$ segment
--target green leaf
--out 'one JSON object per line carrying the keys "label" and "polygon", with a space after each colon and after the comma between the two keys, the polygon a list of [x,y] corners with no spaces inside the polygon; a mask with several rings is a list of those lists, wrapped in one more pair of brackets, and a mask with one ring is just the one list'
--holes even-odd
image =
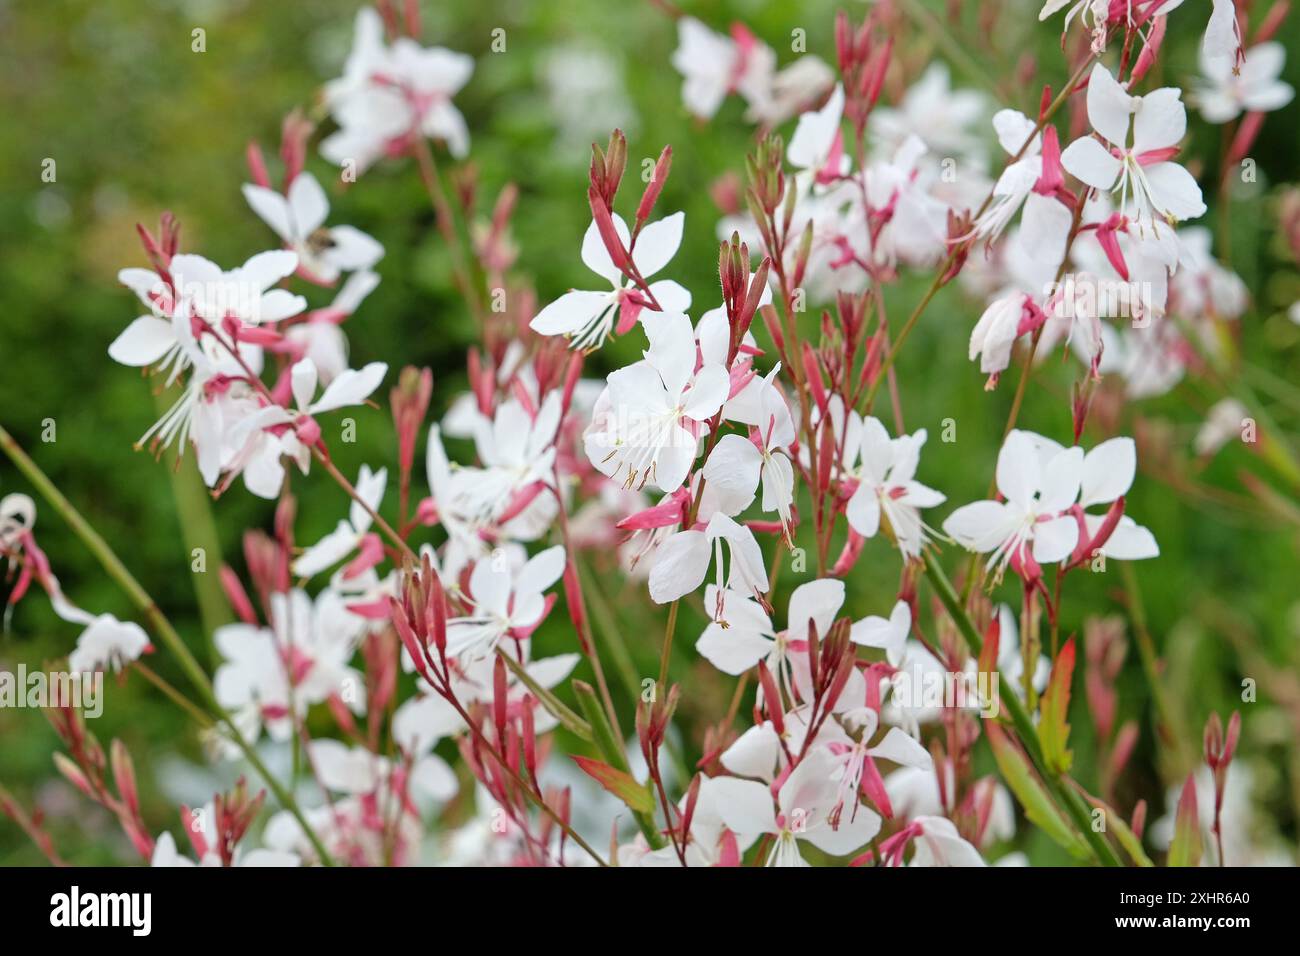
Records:
{"label": "green leaf", "polygon": [[1153,868],[1154,864],[1144,851],[1141,841],[1118,812],[1103,801],[1090,795],[1085,795],[1091,804],[1104,812],[1107,827],[1113,830],[1117,840],[1136,866]]}
{"label": "green leaf", "polygon": [[652,795],[646,787],[640,784],[629,774],[595,759],[575,755],[571,757],[580,768],[599,783],[605,789],[619,799],[637,814],[651,814],[654,806]]}
{"label": "green leaf", "polygon": [[1194,776],[1189,774],[1182,791],[1177,810],[1174,836],[1170,846],[1167,863],[1171,867],[1195,867],[1199,865],[1203,849]]}
{"label": "green leaf", "polygon": [[1061,774],[1068,773],[1072,763],[1072,754],[1067,746],[1070,730],[1067,720],[1073,671],[1075,664],[1075,642],[1071,637],[1061,649],[1053,665],[1050,680],[1040,704],[1041,717],[1038,732],[1045,762],[1049,770]]}
{"label": "green leaf", "polygon": [[531,694],[566,728],[587,742],[593,741],[593,732],[590,725],[565,705],[549,690],[541,686],[527,672],[526,668],[507,654],[501,652],[501,657],[512,672],[528,689]]}
{"label": "green leaf", "polygon": [[611,725],[608,717],[594,689],[584,681],[574,679],[571,684],[592,733],[592,740],[606,762],[623,771],[631,771],[625,751],[618,734]]}
{"label": "green leaf", "polygon": [[995,724],[986,723],[985,731],[1002,776],[1025,811],[1027,818],[1041,829],[1076,859],[1090,859],[1091,852],[1086,842],[1058,812],[1022,751]]}

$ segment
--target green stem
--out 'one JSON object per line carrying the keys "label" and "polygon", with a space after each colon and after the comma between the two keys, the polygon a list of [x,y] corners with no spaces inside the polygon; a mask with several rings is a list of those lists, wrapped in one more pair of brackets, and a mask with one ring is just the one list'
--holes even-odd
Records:
{"label": "green stem", "polygon": [[1121,566],[1121,573],[1128,599],[1128,609],[1144,675],[1155,706],[1157,717],[1157,733],[1162,742],[1173,747],[1178,754],[1180,767],[1190,766],[1193,761],[1188,761],[1180,734],[1176,733],[1172,713],[1160,679],[1158,657],[1149,629],[1144,605],[1137,581],[1135,572],[1130,563],[1124,562]]}
{"label": "green stem", "polygon": [[[1015,734],[1057,802],[1065,811],[1091,848],[1098,861],[1107,866],[1121,866],[1121,862],[1106,840],[1092,828],[1091,815],[1079,792],[1077,785],[1067,774],[1056,774],[1048,769],[1038,736],[1029,714],[1007,678],[999,671],[999,686],[1000,700],[1009,712]],[[972,654],[978,657],[983,647],[982,638],[963,608],[950,582],[930,550],[924,556],[925,572],[947,612],[964,637]]]}
{"label": "green stem", "polygon": [[[193,574],[193,582],[200,618],[207,641],[209,663],[216,664],[216,652],[212,637],[218,628],[232,622],[234,617],[221,585],[219,574],[214,572],[222,564],[222,550],[208,495],[192,458],[178,454],[176,468],[168,470],[178,519],[186,550],[192,555],[196,549],[204,554],[204,570]],[[175,396],[176,388],[157,392],[155,399],[160,414],[170,408]]]}
{"label": "green stem", "polygon": [[312,844],[323,864],[333,866],[333,860],[307,821],[293,796],[269,770],[235,725],[231,716],[217,700],[206,674],[180,636],[155,602],[125,566],[107,543],[67,499],[6,430],[0,425],[0,447],[41,496],[64,520],[113,581],[119,586],[141,613],[152,630],[175,658],[209,710],[226,726],[232,739],[247,761],[264,780],[279,803],[293,815]]}

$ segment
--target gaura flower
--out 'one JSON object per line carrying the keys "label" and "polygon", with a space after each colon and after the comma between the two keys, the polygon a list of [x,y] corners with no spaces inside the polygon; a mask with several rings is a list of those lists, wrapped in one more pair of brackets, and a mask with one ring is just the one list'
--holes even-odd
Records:
{"label": "gaura flower", "polygon": [[[564,335],[574,349],[587,350],[599,348],[612,331],[624,334],[631,329],[644,308],[654,305],[613,262],[593,221],[584,235],[581,256],[585,265],[613,287],[610,292],[571,290],[541,310],[530,322],[530,328],[542,335]],[[643,227],[630,251],[633,263],[643,279],[647,280],[665,267],[680,247],[685,214],[678,212]],[[691,294],[672,279],[649,283],[649,289],[659,309],[666,313],[682,313],[690,307]],[[630,235],[625,222],[619,215],[613,214],[614,227],[625,249],[631,244]]]}
{"label": "gaura flower", "polygon": [[468,615],[451,619],[447,625],[447,655],[461,658],[468,663],[491,655],[500,641],[508,637],[524,640],[540,623],[551,606],[544,593],[563,575],[566,560],[563,546],[555,546],[534,556],[516,570],[500,566],[491,557],[477,562],[470,576],[469,593],[465,598],[471,608]]}
{"label": "gaura flower", "polygon": [[682,486],[697,454],[700,433],[725,402],[731,389],[728,371],[719,363],[696,365],[696,342],[688,316],[680,313],[650,313],[643,322],[651,345],[644,353],[644,360],[611,373],[584,437],[584,447],[592,465],[604,475],[639,489],[651,482],[667,494]]}
{"label": "gaura flower", "polygon": [[1231,57],[1211,56],[1203,47],[1200,58],[1202,80],[1195,93],[1195,104],[1206,121],[1217,124],[1229,122],[1244,112],[1267,112],[1279,109],[1291,102],[1295,92],[1293,87],[1280,79],[1285,63],[1285,48],[1278,42],[1256,44],[1245,51],[1244,59],[1238,68]]}
{"label": "gaura flower", "polygon": [[369,270],[385,254],[382,245],[368,235],[353,227],[344,225],[326,228],[324,224],[329,213],[329,201],[317,179],[309,172],[301,172],[294,178],[285,195],[265,187],[249,184],[242,185],[243,194],[254,211],[284,242],[298,257],[298,267],[316,282],[332,285],[342,273]]}
{"label": "gaura flower", "polygon": [[1100,62],[1093,67],[1087,93],[1087,109],[1090,122],[1100,139],[1087,135],[1076,140],[1062,153],[1061,161],[1066,170],[1088,185],[1107,192],[1119,191],[1121,215],[1128,215],[1128,202],[1132,199],[1138,223],[1155,225],[1156,216],[1171,221],[1200,217],[1206,210],[1199,186],[1187,170],[1172,160],[1186,131],[1186,115],[1179,88],[1162,88],[1142,96],[1131,96]]}
{"label": "gaura flower", "polygon": [[879,420],[871,416],[861,419],[851,411],[844,446],[844,459],[847,469],[857,485],[846,505],[846,516],[852,529],[864,538],[872,538],[879,530],[883,522],[905,559],[917,559],[930,532],[920,515],[922,509],[934,507],[944,502],[946,497],[914,479],[921,450],[927,439],[926,429],[891,439]]}
{"label": "gaura flower", "polygon": [[[799,841],[807,841],[830,856],[847,856],[867,843],[880,831],[880,817],[864,805],[847,812],[839,803],[839,777],[842,773],[842,762],[823,747],[813,747],[779,787],[774,808],[772,793],[767,784],[727,777],[715,778],[723,823],[738,834],[765,834],[776,837],[765,864],[780,867],[808,867],[799,848]],[[841,812],[833,819],[837,806]]]}
{"label": "gaura flower", "polygon": [[1072,516],[1061,514],[1075,502],[1080,488],[1083,457],[1082,448],[1063,449],[1044,462],[1038,452],[1038,435],[1014,429],[1008,436],[997,458],[996,483],[1004,501],[980,501],[957,509],[942,525],[945,532],[968,550],[990,554],[989,565],[999,579],[1008,562],[1016,561],[1019,568],[1030,557],[1039,564],[1055,563],[1070,555],[1078,541],[1078,524]]}

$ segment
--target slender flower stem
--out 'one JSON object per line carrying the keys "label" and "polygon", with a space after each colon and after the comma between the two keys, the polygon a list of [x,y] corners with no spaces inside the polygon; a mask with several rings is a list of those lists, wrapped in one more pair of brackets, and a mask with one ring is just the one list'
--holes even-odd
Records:
{"label": "slender flower stem", "polygon": [[[1067,814],[1089,845],[1098,861],[1107,866],[1123,865],[1114,851],[1102,836],[1093,830],[1090,812],[1079,793],[1077,785],[1068,774],[1056,774],[1047,768],[1040,742],[1029,714],[1007,678],[999,671],[999,699],[1009,713],[1016,736],[1058,804]],[[978,656],[983,646],[982,638],[962,606],[951,584],[931,551],[923,553],[925,572],[947,612],[964,637],[972,654]]]}
{"label": "slender flower stem", "polygon": [[206,730],[212,728],[214,724],[213,719],[186,697],[177,689],[140,660],[136,660],[130,666],[130,670],[138,674],[167,696],[170,700],[192,717],[201,728]]}
{"label": "slender flower stem", "polygon": [[343,475],[326,455],[318,449],[313,449],[316,458],[323,468],[342,488],[350,497],[360,505],[379,529],[384,533],[403,556],[415,563],[419,560],[415,552],[396,530],[367,502],[362,498],[353,484]]}
{"label": "slender flower stem", "polygon": [[231,738],[248,762],[263,779],[280,804],[293,815],[325,865],[333,865],[333,860],[306,819],[293,796],[269,770],[236,726],[230,714],[218,701],[206,674],[169,620],[98,532],[93,528],[6,430],[0,425],[0,447],[42,497],[65,521],[87,549],[139,610],[154,632],[176,659],[210,711],[226,726]]}
{"label": "slender flower stem", "polygon": [[453,274],[467,300],[475,319],[481,324],[484,316],[484,310],[478,287],[471,278],[465,253],[456,228],[454,215],[438,172],[437,165],[428,141],[418,136],[415,151],[421,177],[434,209],[437,227],[447,245],[453,259]]}
{"label": "slender flower stem", "polygon": [[1121,572],[1127,597],[1128,610],[1144,676],[1155,705],[1157,734],[1163,743],[1173,747],[1182,762],[1189,766],[1192,761],[1186,753],[1181,737],[1175,733],[1172,711],[1161,680],[1158,655],[1148,627],[1145,609],[1135,572],[1129,562],[1123,562]]}

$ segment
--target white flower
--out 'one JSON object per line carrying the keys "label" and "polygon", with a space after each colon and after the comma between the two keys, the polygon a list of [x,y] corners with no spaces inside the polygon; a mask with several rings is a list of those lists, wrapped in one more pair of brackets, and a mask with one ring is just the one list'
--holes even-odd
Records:
{"label": "white flower", "polygon": [[1212,235],[1209,229],[1202,227],[1192,227],[1178,231],[1179,257],[1179,268],[1172,278],[1171,289],[1179,315],[1192,320],[1207,317],[1222,319],[1239,319],[1249,304],[1249,291],[1241,277],[1221,264],[1211,253]]}
{"label": "white flower", "polygon": [[[1072,22],[1078,14],[1080,22],[1092,35],[1091,50],[1095,55],[1104,52],[1108,27],[1113,18],[1111,12],[1114,7],[1112,0],[1075,0],[1066,15],[1062,33],[1062,41]],[[1149,23],[1152,18],[1166,14],[1180,5],[1184,0],[1146,0],[1145,7],[1158,6],[1153,10],[1142,9],[1141,1],[1130,0],[1116,10],[1115,21],[1122,15],[1125,23],[1131,27],[1135,25],[1133,14],[1137,12],[1144,14],[1141,23]],[[1039,22],[1044,21],[1069,4],[1072,0],[1046,0],[1038,16]]]}
{"label": "white flower", "polygon": [[895,604],[888,619],[873,615],[853,624],[850,634],[850,639],[853,643],[868,647],[878,648],[886,651],[886,659],[892,666],[898,666],[902,662],[904,655],[904,648],[911,630],[912,619],[910,607],[905,601],[899,600]]}
{"label": "white flower", "polygon": [[541,621],[548,608],[544,592],[562,577],[566,560],[564,547],[555,546],[534,556],[516,571],[499,566],[500,562],[492,558],[480,560],[475,564],[469,583],[470,593],[466,598],[471,607],[470,615],[450,619],[447,626],[447,655],[462,658],[468,663],[491,655],[500,641],[507,637],[527,637]]}
{"label": "white flower", "polygon": [[357,714],[365,713],[364,678],[348,665],[366,622],[346,609],[344,598],[333,590],[322,591],[313,602],[301,588],[270,595],[272,627],[263,628],[241,623],[219,627],[213,636],[217,649],[224,660],[214,676],[214,691],[219,704],[237,714],[255,737],[264,723],[272,739],[282,741],[290,738],[296,720],[304,716],[310,704],[319,703],[336,694]]}
{"label": "white flower", "polygon": [[378,14],[368,6],[358,13],[354,46],[345,65],[344,76],[326,85],[324,100],[339,128],[321,143],[321,154],[338,165],[354,164],[359,172],[390,151],[406,148],[413,137],[422,136],[445,141],[454,158],[462,158],[468,153],[469,137],[465,119],[450,99],[467,83],[474,69],[473,57],[440,47],[424,48],[408,37],[397,38],[389,48],[384,45],[383,24]]}
{"label": "white flower", "polygon": [[68,659],[69,671],[76,673],[89,673],[110,669],[116,672],[145,653],[151,651],[152,647],[144,631],[137,623],[120,621],[112,614],[102,614],[89,619],[88,625],[78,639],[76,648]]}
{"label": "white flower", "polygon": [[[296,315],[306,308],[305,298],[273,286],[294,272],[299,263],[296,253],[282,250],[255,254],[242,266],[227,272],[201,256],[186,254],[173,255],[169,266],[170,282],[150,270],[136,268],[122,269],[118,279],[135,293],[152,312],[136,319],[109,345],[109,356],[121,364],[137,367],[156,365],[168,374],[168,384],[205,355],[229,374],[242,374],[242,370],[224,350],[216,351],[207,335],[200,342],[196,337],[193,319],[207,326],[218,327],[223,319],[232,318],[248,326],[277,322]],[[260,372],[260,352],[250,366]]]}
{"label": "white flower", "polygon": [[[768,584],[762,553],[750,529],[737,523],[723,512],[713,514],[704,530],[692,529],[680,531],[658,546],[648,580],[650,596],[655,603],[668,603],[694,591],[703,583],[710,564],[716,558],[715,566],[718,586],[731,588],[746,593],[767,592]],[[731,561],[729,572],[725,571],[722,551],[724,541],[728,546]]]}
{"label": "white flower", "polygon": [[946,500],[944,495],[918,482],[914,478],[921,450],[928,438],[925,428],[891,440],[880,420],[870,416],[862,420],[851,410],[844,442],[844,462],[849,475],[859,483],[846,505],[846,516],[852,529],[864,538],[872,538],[879,530],[883,520],[905,559],[918,558],[927,537],[927,528],[920,516],[920,509],[935,507]]}
{"label": "white flower", "polygon": [[841,812],[832,823],[832,817],[839,804],[839,786],[837,776],[842,770],[840,762],[823,746],[810,749],[780,787],[775,809],[768,784],[728,777],[715,778],[714,783],[719,799],[719,812],[725,825],[738,834],[768,834],[776,838],[766,860],[768,866],[808,866],[797,844],[804,839],[831,856],[847,856],[865,845],[880,830],[880,817],[866,806],[856,806],[852,812]]}
{"label": "white flower", "polygon": [[[735,865],[757,838],[757,834],[736,835],[726,827],[721,815],[721,803],[724,796],[717,785],[720,778],[702,777],[684,853],[686,866],[691,867],[709,867],[722,865],[729,841],[736,855]],[[639,834],[633,845],[619,848],[619,866],[634,865],[644,867],[678,867],[682,865],[676,849],[670,845],[652,851]],[[683,799],[681,809],[685,809]]]}
{"label": "white flower", "polygon": [[820,179],[824,175],[831,177],[844,172],[841,123],[845,99],[842,85],[837,84],[827,102],[820,110],[807,112],[801,115],[787,150],[788,161],[797,169],[812,173]]}
{"label": "white flower", "polygon": [[248,203],[298,257],[299,267],[321,283],[333,284],[341,273],[368,270],[384,255],[383,246],[368,235],[351,226],[323,227],[329,212],[329,202],[317,179],[310,172],[302,172],[294,178],[285,195],[261,186],[246,184],[241,188]]}
{"label": "white flower", "polygon": [[353,315],[362,302],[379,284],[379,275],[369,271],[356,271],[343,282],[328,308],[310,312],[306,321],[294,324],[284,331],[284,338],[293,348],[293,355],[311,359],[317,368],[322,381],[327,384],[348,369],[348,347],[347,338],[341,327],[342,320]]}
{"label": "white flower", "polygon": [[908,89],[897,107],[878,107],[871,113],[871,129],[886,149],[899,148],[910,136],[916,136],[931,150],[939,155],[968,154],[977,147],[978,141],[971,128],[986,115],[987,103],[983,94],[969,90],[953,89],[947,66],[937,60],[930,64],[920,78]]}
{"label": "white flower", "polygon": [[[208,848],[198,864],[180,853],[171,834],[164,831],[155,842],[149,866],[164,868],[219,867],[223,865],[216,843],[216,834],[211,832],[215,818],[215,809],[209,804],[202,812],[194,815],[195,825],[199,827],[196,835],[200,843]],[[236,850],[233,867],[296,867],[301,865],[301,860],[296,853],[260,848],[248,851]]]}
{"label": "white flower", "polygon": [[[630,329],[644,308],[653,305],[614,264],[593,220],[584,235],[581,256],[585,265],[612,286],[611,292],[571,290],[541,310],[530,322],[530,328],[542,335],[562,335],[569,338],[572,349],[598,349],[616,326],[621,335]],[[643,279],[647,280],[666,266],[680,246],[685,214],[678,212],[643,227],[630,251],[633,263]],[[672,279],[649,283],[650,291],[662,312],[679,314],[690,307],[690,293]],[[625,222],[618,214],[613,214],[614,227],[625,249],[630,245],[630,234]]]}
{"label": "white flower", "polygon": [[474,426],[474,440],[483,469],[474,481],[463,484],[469,507],[486,521],[496,525],[505,518],[504,534],[519,540],[536,540],[550,527],[558,508],[555,494],[542,489],[553,488],[555,483],[555,443],[562,413],[560,391],[551,391],[533,415],[519,400],[511,399],[498,406],[493,419],[478,418]]}
{"label": "white flower", "polygon": [[821,579],[800,585],[791,595],[788,613],[789,629],[777,634],[766,611],[746,592],[709,585],[705,593],[705,611],[712,614],[720,610],[719,616],[709,624],[697,642],[696,650],[723,673],[738,676],[764,660],[771,674],[785,686],[793,686],[789,645],[791,641],[805,642],[808,637],[808,623],[812,623],[821,637],[827,636],[844,601],[845,583],[834,579]]}
{"label": "white flower", "polygon": [[[1131,437],[1117,437],[1101,443],[1086,454],[1082,463],[1079,506],[1084,510],[1085,527],[1090,538],[1096,535],[1105,521],[1105,516],[1086,513],[1086,509],[1095,505],[1109,505],[1130,490],[1136,471],[1136,447]],[[1122,560],[1137,560],[1158,556],[1159,548],[1151,532],[1124,515],[1100,550],[1105,557]],[[1053,443],[1051,448],[1060,448]]]}
{"label": "white flower", "polygon": [[650,481],[667,494],[677,490],[685,480],[698,451],[698,434],[726,401],[731,387],[728,372],[721,363],[705,364],[696,371],[696,342],[689,318],[681,313],[651,313],[643,319],[650,346],[644,360],[611,373],[584,437],[585,451],[595,469],[638,490]]}
{"label": "white flower", "polygon": [[774,52],[741,28],[734,40],[712,31],[694,18],[684,16],[678,19],[679,46],[672,55],[672,64],[685,78],[682,90],[683,101],[688,111],[700,119],[709,119],[714,115],[729,92],[738,91],[752,104],[763,104],[769,96],[775,62]]}
{"label": "white flower", "polygon": [[1212,0],[1212,9],[1202,43],[1201,52],[1202,63],[1211,63],[1216,71],[1226,68],[1231,71],[1240,65],[1242,53],[1242,38],[1237,16],[1235,0]]}
{"label": "white flower", "polygon": [[1039,453],[1040,436],[1014,429],[1008,436],[997,458],[996,484],[1005,501],[980,501],[957,509],[942,525],[945,532],[968,550],[991,554],[988,565],[1000,576],[1010,560],[1024,561],[1030,551],[1037,564],[1055,563],[1069,556],[1078,541],[1078,524],[1073,516],[1060,514],[1076,502],[1082,477],[1083,453],[1081,448],[1063,449],[1044,462]]}
{"label": "white flower", "polygon": [[1248,409],[1234,398],[1225,398],[1216,403],[1209,411],[1195,438],[1194,448],[1198,456],[1212,456],[1230,441],[1242,435],[1249,415]]}
{"label": "white flower", "polygon": [[1201,70],[1204,80],[1196,92],[1196,104],[1203,117],[1209,122],[1219,124],[1234,119],[1243,112],[1266,112],[1279,109],[1291,102],[1295,93],[1294,88],[1280,79],[1285,62],[1285,48],[1277,41],[1254,45],[1246,50],[1243,63],[1236,70],[1231,59],[1210,56],[1203,50],[1201,56]]}
{"label": "white flower", "polygon": [[349,369],[334,378],[319,396],[315,398],[320,376],[312,359],[305,358],[291,366],[291,389],[296,407],[292,410],[280,405],[267,405],[243,423],[244,433],[299,422],[304,419],[341,408],[362,404],[380,385],[387,371],[387,363],[373,362],[358,370]]}
{"label": "white flower", "polygon": [[19,537],[34,526],[36,515],[35,501],[28,494],[12,493],[0,498],[0,548],[9,549],[16,548]]}
{"label": "white flower", "polygon": [[1000,175],[994,186],[990,203],[986,211],[975,221],[974,236],[987,240],[995,239],[1019,210],[1041,176],[1043,169],[1041,134],[1036,131],[1036,124],[1022,113],[1012,109],[1002,109],[993,116],[993,124],[999,143],[1009,156],[1021,155],[1019,159],[1009,164]]}
{"label": "white flower", "polygon": [[1154,223],[1156,215],[1173,221],[1201,217],[1206,209],[1199,186],[1187,170],[1170,160],[1186,132],[1186,117],[1180,90],[1169,86],[1138,97],[1129,94],[1100,62],[1093,67],[1087,93],[1088,116],[1093,128],[1107,145],[1090,136],[1079,137],[1061,155],[1062,166],[1083,182],[1103,191],[1120,191],[1122,213],[1126,214],[1130,193],[1139,223]]}
{"label": "white flower", "polygon": [[914,854],[909,865],[915,867],[983,867],[987,865],[977,849],[960,835],[954,823],[945,817],[935,816],[918,816],[912,822],[918,831],[914,839]]}

